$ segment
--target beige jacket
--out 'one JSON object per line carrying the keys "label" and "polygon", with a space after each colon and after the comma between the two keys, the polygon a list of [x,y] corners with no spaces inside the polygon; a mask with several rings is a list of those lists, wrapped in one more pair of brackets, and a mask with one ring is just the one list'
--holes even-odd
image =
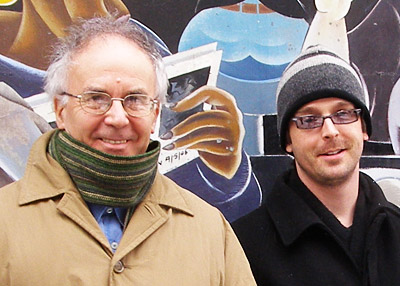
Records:
{"label": "beige jacket", "polygon": [[29,285],[53,286],[82,285],[144,285],[148,286],[167,285],[179,286],[236,285],[250,286],[255,284],[249,265],[234,233],[219,211],[189,192],[181,188],[163,175],[158,174],[148,195],[137,208],[114,255],[105,236],[74,186],[68,175],[61,166],[46,153],[46,148],[51,132],[43,135],[35,143],[30,154],[25,175],[20,181],[8,185],[0,190],[0,285],[20,286]]}

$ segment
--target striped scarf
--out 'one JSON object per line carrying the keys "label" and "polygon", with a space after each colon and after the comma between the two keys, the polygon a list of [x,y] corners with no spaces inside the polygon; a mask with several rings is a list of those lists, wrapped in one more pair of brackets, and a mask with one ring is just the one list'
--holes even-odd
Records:
{"label": "striped scarf", "polygon": [[52,137],[49,143],[48,150],[50,154],[68,173],[85,201],[91,203],[115,207],[129,207],[133,210],[147,193],[153,182],[156,174],[158,157],[160,152],[160,144],[156,141],[151,141],[146,152],[135,156],[121,156],[111,155],[97,150],[73,138],[66,132],[61,130],[57,130]]}

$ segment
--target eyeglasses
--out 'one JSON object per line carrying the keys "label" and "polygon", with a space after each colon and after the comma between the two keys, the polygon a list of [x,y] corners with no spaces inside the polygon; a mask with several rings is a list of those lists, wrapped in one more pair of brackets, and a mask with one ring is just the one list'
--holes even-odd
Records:
{"label": "eyeglasses", "polygon": [[158,103],[158,101],[144,95],[137,95],[133,94],[129,95],[124,98],[112,98],[109,94],[102,92],[88,91],[79,95],[75,95],[65,92],[61,94],[77,98],[78,99],[83,110],[89,113],[98,115],[106,113],[111,107],[113,101],[121,101],[123,107],[127,114],[134,117],[144,117],[150,114],[154,107],[154,105]]}
{"label": "eyeglasses", "polygon": [[334,124],[347,124],[352,123],[357,121],[361,113],[361,109],[352,109],[348,110],[341,110],[330,115],[325,116],[311,115],[301,116],[290,119],[296,123],[297,128],[302,129],[312,129],[320,127],[323,125],[325,119],[330,118]]}

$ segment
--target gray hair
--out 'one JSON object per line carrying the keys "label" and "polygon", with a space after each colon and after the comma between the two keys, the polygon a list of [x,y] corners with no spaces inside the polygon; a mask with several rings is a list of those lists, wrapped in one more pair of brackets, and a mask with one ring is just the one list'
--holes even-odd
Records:
{"label": "gray hair", "polygon": [[53,48],[51,59],[45,78],[44,90],[52,98],[56,98],[63,104],[67,103],[68,97],[60,95],[66,90],[68,69],[72,61],[73,56],[83,50],[93,39],[110,35],[117,35],[135,43],[146,53],[153,64],[156,76],[156,97],[164,104],[168,86],[168,80],[163,62],[155,41],[144,31],[137,25],[129,20],[129,16],[124,16],[117,19],[111,16],[107,17],[97,17],[86,20],[79,20],[76,24],[69,27],[65,38],[60,38]]}

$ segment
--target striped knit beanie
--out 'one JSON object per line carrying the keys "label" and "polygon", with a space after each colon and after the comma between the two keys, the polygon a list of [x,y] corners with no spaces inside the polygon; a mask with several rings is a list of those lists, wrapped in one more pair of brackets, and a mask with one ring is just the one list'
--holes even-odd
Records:
{"label": "striped knit beanie", "polygon": [[286,68],[280,80],[277,90],[277,126],[280,139],[281,148],[285,151],[287,142],[286,136],[289,122],[292,117],[300,107],[312,101],[323,98],[333,97],[345,99],[353,103],[356,108],[361,108],[363,119],[366,125],[368,135],[371,135],[371,119],[366,103],[367,92],[358,73],[350,64],[332,52],[321,46],[314,46],[306,49]]}

